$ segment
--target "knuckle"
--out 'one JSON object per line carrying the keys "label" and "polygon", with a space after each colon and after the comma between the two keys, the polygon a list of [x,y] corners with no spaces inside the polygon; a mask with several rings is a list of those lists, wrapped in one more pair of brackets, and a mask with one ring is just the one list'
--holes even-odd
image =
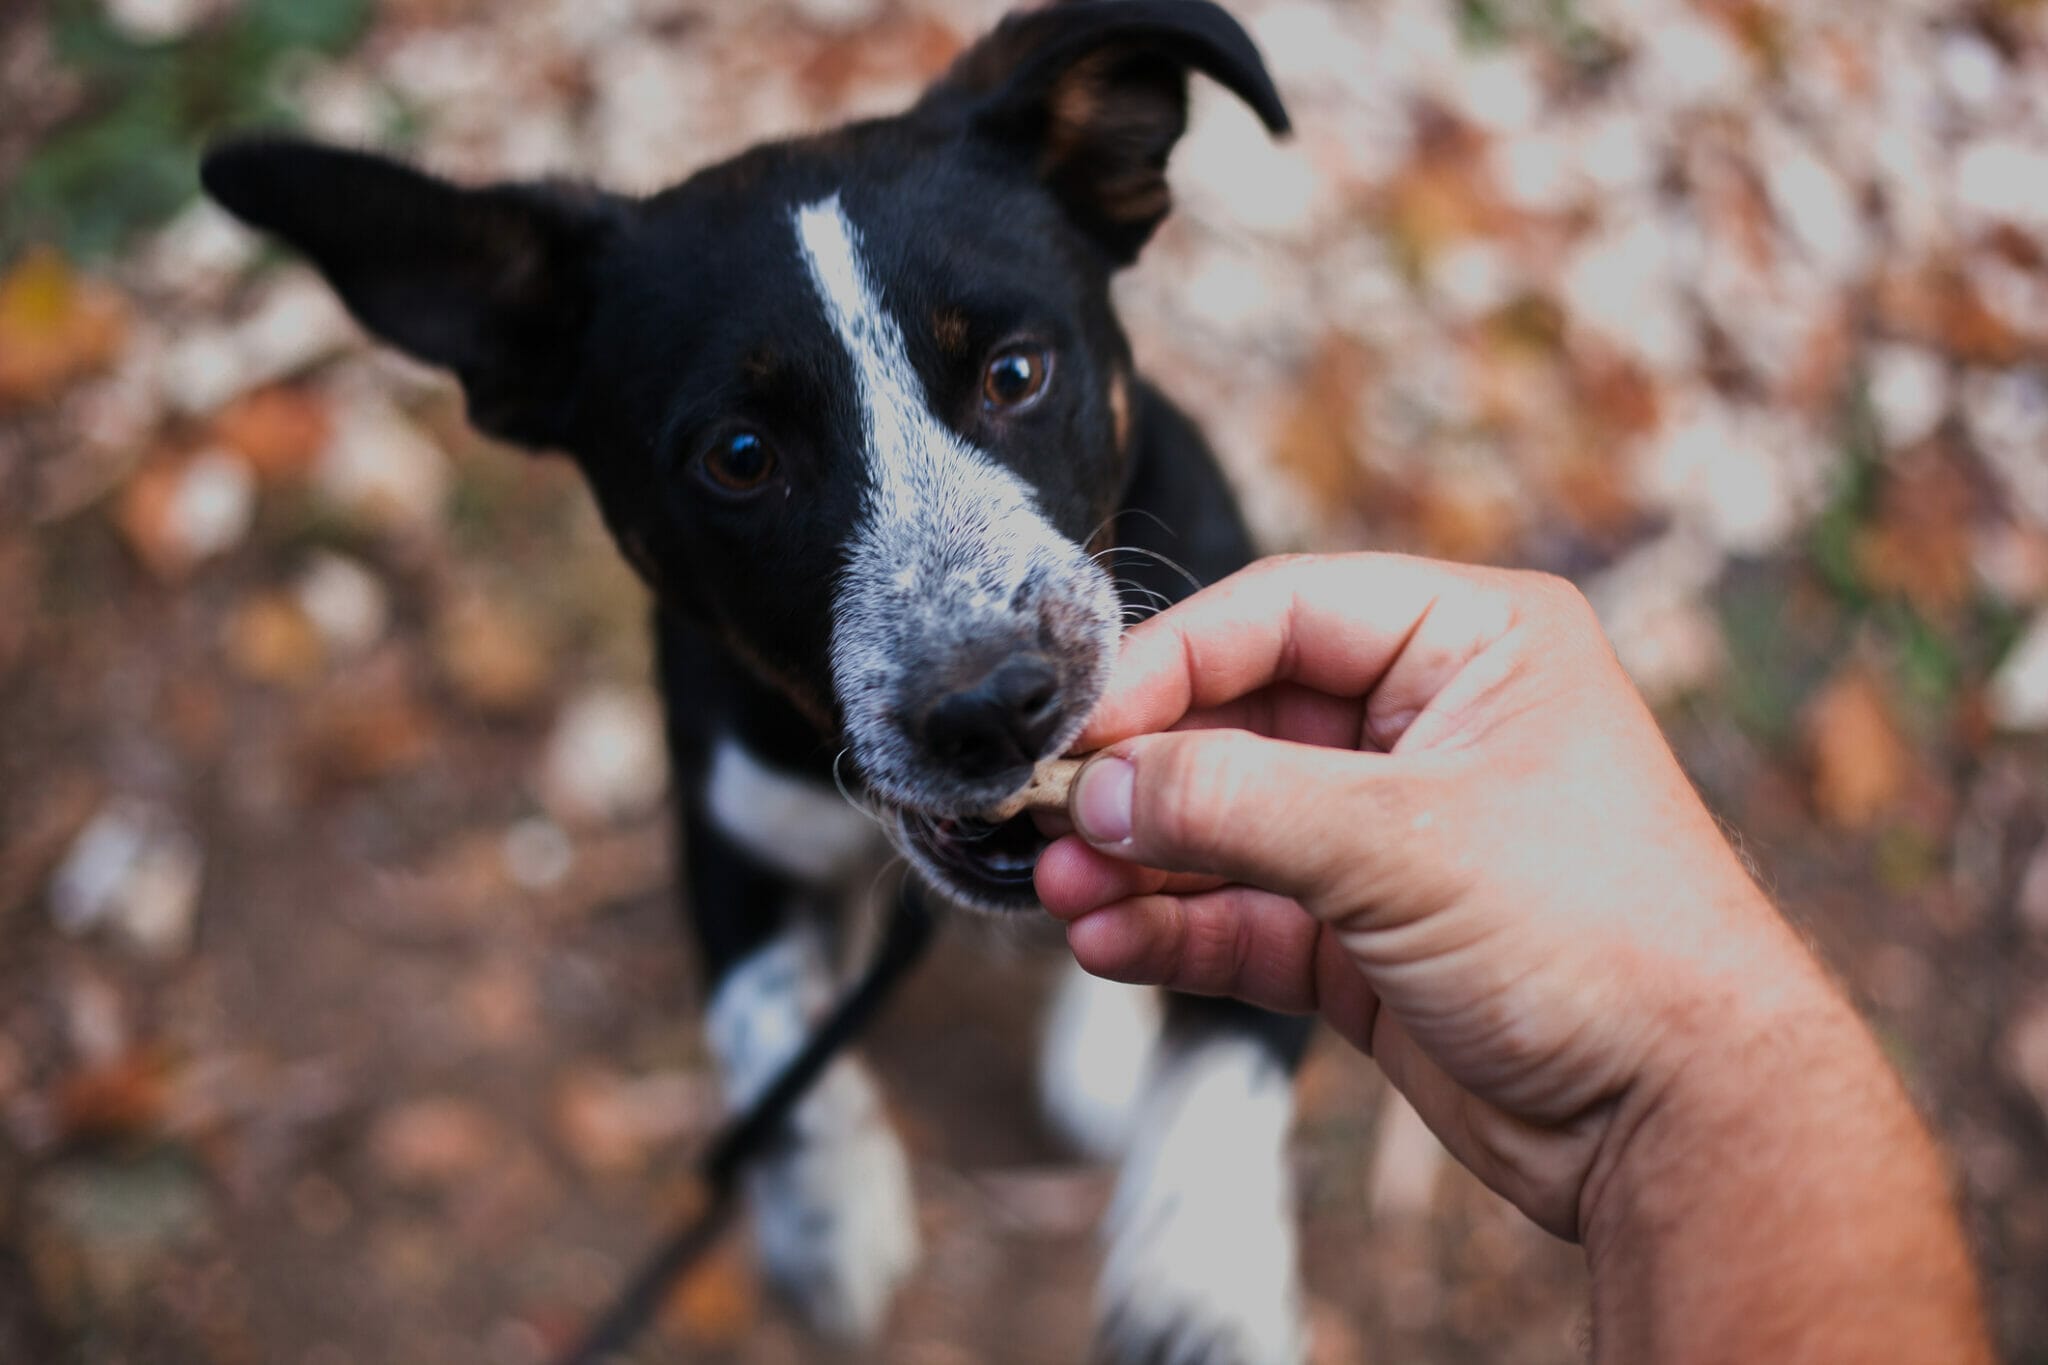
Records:
{"label": "knuckle", "polygon": [[1230,832],[1238,784],[1234,742],[1219,734],[1190,735],[1160,746],[1151,761],[1152,777],[1145,785],[1152,796],[1144,841],[1175,852],[1199,853],[1218,848]]}
{"label": "knuckle", "polygon": [[1257,561],[1255,568],[1262,575],[1284,575],[1317,563],[1321,556],[1305,552],[1283,552],[1265,556]]}
{"label": "knuckle", "polygon": [[1590,601],[1576,584],[1558,575],[1539,571],[1518,571],[1513,574],[1515,594],[1526,613],[1558,628],[1579,632],[1597,624],[1597,619]]}

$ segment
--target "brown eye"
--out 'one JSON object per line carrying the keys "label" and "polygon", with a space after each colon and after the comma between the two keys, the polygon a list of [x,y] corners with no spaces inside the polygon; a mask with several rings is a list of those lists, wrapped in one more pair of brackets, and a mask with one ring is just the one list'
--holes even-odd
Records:
{"label": "brown eye", "polygon": [[701,462],[704,473],[716,486],[728,492],[741,493],[754,491],[766,484],[776,472],[777,461],[773,450],[761,436],[751,431],[740,431],[720,438],[706,451]]}
{"label": "brown eye", "polygon": [[989,363],[984,374],[982,388],[984,403],[989,410],[1015,410],[1031,403],[1042,394],[1049,376],[1051,357],[1046,351],[1027,347],[1013,347],[997,354]]}

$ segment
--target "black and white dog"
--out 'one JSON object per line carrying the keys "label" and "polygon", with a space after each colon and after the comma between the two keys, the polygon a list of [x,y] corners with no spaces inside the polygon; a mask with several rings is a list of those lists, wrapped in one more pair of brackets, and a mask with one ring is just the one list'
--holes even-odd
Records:
{"label": "black and white dog", "polygon": [[[1251,547],[1227,487],[1194,426],[1135,374],[1108,290],[1169,211],[1165,164],[1186,123],[1189,72],[1214,77],[1282,133],[1287,117],[1251,40],[1223,11],[1199,0],[1070,0],[1010,17],[903,114],[752,150],[644,200],[552,183],[460,188],[375,156],[286,140],[239,140],[208,156],[203,181],[220,203],[308,255],[370,331],[460,378],[475,425],[507,441],[574,454],[622,548],[657,595],[660,656],[688,865],[686,898],[709,983],[708,1034],[736,1105],[763,1088],[831,999],[830,925],[867,891],[891,844],[941,898],[997,915],[1029,911],[1041,835],[1028,815],[994,827],[975,820],[1075,738],[1104,684],[1127,602],[1187,589],[1140,552],[1113,578],[1103,550],[1167,551],[1206,580],[1244,564]],[[1222,1002],[1150,995],[1074,977],[1056,1002],[1043,1069],[1050,1111],[1091,1151],[1122,1156],[1100,1291],[1099,1354],[1117,1362],[1295,1363],[1303,1347],[1284,1145],[1306,1025]],[[842,1057],[751,1177],[760,1246],[771,1274],[824,1330],[854,1339],[875,1331],[918,1246],[905,1158],[861,1063]],[[881,825],[841,797],[834,776],[855,783]]]}

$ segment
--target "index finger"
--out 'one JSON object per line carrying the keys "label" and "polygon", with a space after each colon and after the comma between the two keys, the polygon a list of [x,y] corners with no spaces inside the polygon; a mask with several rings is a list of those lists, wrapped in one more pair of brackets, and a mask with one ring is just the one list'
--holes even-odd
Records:
{"label": "index finger", "polygon": [[1166,730],[1192,712],[1214,710],[1275,682],[1291,682],[1332,696],[1357,698],[1371,693],[1392,712],[1419,712],[1464,663],[1506,631],[1513,612],[1499,572],[1396,555],[1361,553],[1329,556],[1293,556],[1262,561],[1190,597],[1134,628],[1125,637],[1110,683],[1074,748],[1086,752],[1134,735]]}

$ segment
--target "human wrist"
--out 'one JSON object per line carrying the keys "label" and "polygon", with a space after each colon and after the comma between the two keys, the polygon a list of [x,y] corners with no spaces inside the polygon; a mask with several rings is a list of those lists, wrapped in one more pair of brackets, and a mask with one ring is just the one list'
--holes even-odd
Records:
{"label": "human wrist", "polygon": [[1689,1361],[1721,1359],[1987,1361],[1974,1280],[1953,1214],[1946,1176],[1932,1143],[1872,1036],[1843,997],[1810,963],[1776,983],[1769,1008],[1732,1010],[1715,1042],[1694,1048],[1677,1069],[1624,1095],[1586,1188],[1580,1227],[1593,1277],[1597,1360]]}

